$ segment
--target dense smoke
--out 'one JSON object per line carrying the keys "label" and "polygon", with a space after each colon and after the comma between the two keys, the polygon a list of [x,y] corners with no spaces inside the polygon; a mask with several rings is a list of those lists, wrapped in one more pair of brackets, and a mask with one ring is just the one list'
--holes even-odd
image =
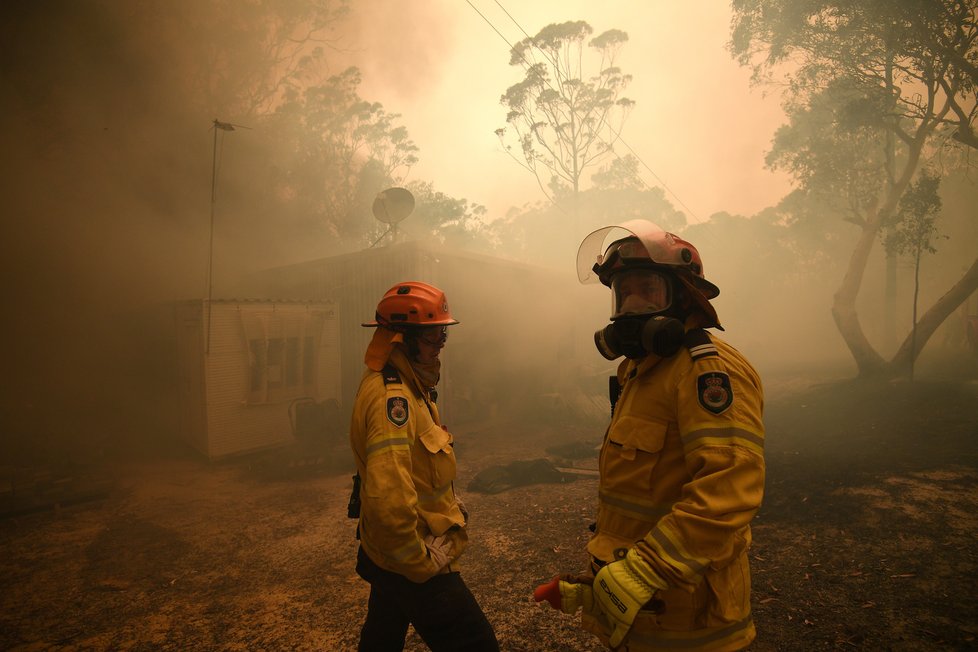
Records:
{"label": "dense smoke", "polygon": [[[172,300],[230,293],[243,275],[265,268],[340,253],[322,224],[293,229],[270,210],[271,203],[259,193],[275,144],[248,124],[280,96],[257,81],[229,77],[226,71],[251,72],[242,39],[263,35],[244,13],[227,11],[221,2],[6,2],[0,34],[4,198],[3,257],[9,280],[4,339],[8,344],[8,388],[3,397],[6,445],[104,441],[113,436],[135,437],[172,427]],[[838,363],[846,374],[847,355],[827,310],[842,267],[794,285],[775,268],[757,270],[748,242],[735,242],[704,227],[696,231],[708,275],[722,288],[717,306],[731,341],[756,359],[762,371],[789,364]],[[578,340],[567,349],[598,377],[610,369],[590,346],[591,333],[606,320],[609,298],[597,288],[579,289],[573,274],[575,248],[583,233],[564,232],[540,245],[565,252],[566,267],[555,266],[550,296],[523,294],[517,286],[496,287],[496,294],[460,299],[467,328],[504,314],[513,331],[509,342],[528,344],[505,359],[482,359],[472,365],[490,376],[492,364],[563,370],[539,346],[550,330],[572,322]],[[365,76],[365,88],[393,87],[405,101],[423,96],[419,79],[442,75],[446,53],[461,36],[435,13],[414,15],[410,25],[378,3],[354,3],[351,15],[335,17],[322,42],[326,76],[356,64]],[[865,287],[872,322],[881,292],[879,272]],[[496,256],[536,263],[533,252],[497,251]],[[446,289],[465,296],[465,278],[455,277]],[[214,118],[238,125],[234,131],[213,131]],[[241,87],[264,92],[249,107]],[[213,258],[209,245],[213,215]],[[370,314],[345,316],[360,321]]]}

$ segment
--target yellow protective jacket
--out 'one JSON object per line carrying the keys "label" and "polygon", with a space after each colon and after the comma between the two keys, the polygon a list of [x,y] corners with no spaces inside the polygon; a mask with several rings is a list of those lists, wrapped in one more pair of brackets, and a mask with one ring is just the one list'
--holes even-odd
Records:
{"label": "yellow protective jacket", "polygon": [[[747,553],[751,540],[749,523],[762,502],[765,469],[763,455],[763,393],[758,373],[736,349],[701,329],[688,331],[685,346],[673,357],[623,361],[617,373],[621,390],[600,454],[599,506],[595,533],[586,546],[596,566],[622,558],[632,546],[669,586],[654,596],[661,608],[641,611],[621,650],[737,650],[747,646],[756,636],[750,608],[750,577]],[[597,620],[585,613],[583,626],[608,643],[607,633]]]}
{"label": "yellow protective jacket", "polygon": [[453,450],[453,437],[441,424],[436,406],[415,375],[406,356],[400,348],[395,348],[388,359],[396,374],[367,370],[362,379],[355,401],[350,432],[351,444],[361,481],[360,543],[365,553],[380,567],[402,575],[415,582],[424,582],[440,571],[432,561],[423,540],[426,535],[447,536],[452,543],[454,561],[466,546],[465,520],[455,496],[453,482],[456,476],[456,460]]}

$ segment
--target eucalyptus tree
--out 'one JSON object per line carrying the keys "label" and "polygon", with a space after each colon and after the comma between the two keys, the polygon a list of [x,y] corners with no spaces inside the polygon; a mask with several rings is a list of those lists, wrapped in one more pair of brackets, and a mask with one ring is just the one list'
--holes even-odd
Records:
{"label": "eucalyptus tree", "polygon": [[279,142],[267,144],[274,155],[269,176],[274,188],[273,195],[286,204],[297,220],[322,222],[328,236],[350,246],[364,246],[372,238],[377,227],[371,215],[371,203],[378,192],[391,185],[399,184],[417,161],[418,148],[410,138],[407,129],[398,123],[399,114],[388,113],[380,103],[365,100],[359,93],[361,74],[357,68],[351,67],[322,83],[302,89],[290,89],[282,103],[264,123],[269,138]]}
{"label": "eucalyptus tree", "polygon": [[554,201],[555,192],[566,188],[575,201],[582,188],[582,179],[586,170],[613,155],[614,144],[634,103],[622,94],[632,78],[615,65],[616,57],[628,38],[625,32],[613,28],[591,39],[593,28],[583,20],[547,25],[535,35],[522,40],[511,49],[510,65],[524,67],[524,79],[508,88],[499,101],[507,108],[506,127],[495,130],[506,152],[535,177],[541,190],[548,199]]}
{"label": "eucalyptus tree", "polygon": [[914,288],[912,300],[912,327],[909,341],[903,345],[910,347],[906,354],[910,360],[910,377],[913,378],[913,364],[915,357],[918,322],[918,307],[921,261],[925,253],[936,254],[935,240],[941,237],[936,223],[942,204],[939,194],[940,178],[935,174],[925,170],[910,186],[901,198],[897,212],[892,222],[883,226],[883,242],[888,252],[897,255],[909,255],[912,259],[914,271]]}
{"label": "eucalyptus tree", "polygon": [[487,208],[462,198],[455,198],[435,189],[434,183],[427,181],[413,181],[406,184],[407,189],[413,193],[416,201],[416,207],[409,219],[404,222],[404,230],[416,238],[436,242],[451,247],[487,253],[492,252],[492,237],[486,222]]}
{"label": "eucalyptus tree", "polygon": [[122,11],[129,13],[126,20],[144,30],[155,32],[149,39],[163,42],[175,66],[184,71],[189,92],[187,99],[227,118],[244,121],[272,113],[290,88],[301,88],[318,82],[328,66],[327,54],[338,47],[341,28],[349,14],[349,0],[204,0],[197,2],[154,0],[131,0]]}
{"label": "eucalyptus tree", "polygon": [[768,164],[793,173],[800,191],[834,209],[835,216],[854,224],[859,230],[844,277],[833,299],[832,316],[856,363],[861,376],[905,374],[920,349],[941,322],[978,287],[978,259],[955,285],[925,313],[913,335],[920,345],[902,345],[893,359],[886,361],[867,339],[855,308],[870,254],[884,226],[900,215],[900,201],[928,160],[975,147],[974,122],[976,115],[976,0],[734,0],[731,51],[743,65],[752,67],[757,84],[782,79],[788,124],[780,128],[768,157]]}

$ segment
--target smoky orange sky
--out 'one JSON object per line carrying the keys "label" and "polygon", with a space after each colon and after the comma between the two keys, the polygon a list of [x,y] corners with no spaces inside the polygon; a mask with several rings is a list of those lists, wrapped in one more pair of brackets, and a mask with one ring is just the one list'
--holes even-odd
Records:
{"label": "smoky orange sky", "polygon": [[422,2],[360,1],[353,4],[355,28],[343,35],[346,56],[365,73],[361,94],[399,115],[420,150],[420,161],[408,178],[433,181],[439,191],[488,206],[490,219],[501,216],[509,207],[543,199],[534,178],[505,154],[494,131],[505,124],[505,110],[498,100],[508,87],[522,79],[523,69],[509,65],[509,46],[551,23],[583,19],[593,27],[595,36],[609,29],[621,29],[630,36],[617,61],[624,72],[634,77],[624,95],[638,102],[622,133],[627,147],[616,148],[621,156],[631,150],[641,159],[643,180],[650,186],[665,186],[667,198],[693,222],[701,222],[717,211],[751,215],[781,199],[789,190],[788,176],[764,169],[764,157],[775,131],[785,120],[776,93],[749,86],[750,71],[738,65],[727,52],[731,14],[729,4],[718,0],[694,2],[636,0],[499,2],[492,0],[427,0]]}

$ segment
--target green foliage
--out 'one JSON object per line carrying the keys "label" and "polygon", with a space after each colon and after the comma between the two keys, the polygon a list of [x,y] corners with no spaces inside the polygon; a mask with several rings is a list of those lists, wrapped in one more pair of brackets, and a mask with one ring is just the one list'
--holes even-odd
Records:
{"label": "green foliage", "polygon": [[[790,122],[778,131],[767,164],[790,171],[800,188],[792,199],[796,216],[818,216],[817,206],[860,226],[841,285],[833,298],[832,315],[863,376],[879,373],[886,365],[863,334],[855,304],[872,247],[881,228],[888,250],[913,253],[919,270],[920,254],[932,250],[939,179],[919,169],[952,149],[948,133],[962,146],[978,148],[973,126],[978,110],[976,91],[978,47],[978,0],[734,0],[730,51],[742,64],[752,67],[755,82],[784,79],[784,106]],[[955,306],[939,300],[923,320],[927,325],[924,341]],[[890,363],[894,369],[906,367],[919,350],[913,338]]]}
{"label": "green foliage", "polygon": [[592,181],[596,190],[641,190],[645,185],[639,173],[639,160],[633,155],[629,154],[623,157],[617,157],[611,161],[609,165],[603,167],[592,175]]}
{"label": "green foliage", "polygon": [[886,139],[879,113],[869,110],[878,94],[877,88],[849,78],[835,79],[818,93],[813,94],[805,104],[800,104],[789,113],[789,123],[778,129],[766,160],[769,167],[789,171],[798,182],[800,188],[837,215],[857,222],[875,202],[886,179]]}
{"label": "green foliage", "polygon": [[348,0],[202,0],[134,0],[125,4],[127,28],[142,33],[145,40],[167,53],[167,64],[182,74],[186,88],[185,101],[196,103],[209,115],[216,114],[244,123],[274,111],[288,91],[306,86],[326,69],[325,55],[337,38],[336,29],[349,12]]}
{"label": "green foliage", "polygon": [[957,139],[978,146],[973,129],[976,112],[975,93],[978,80],[978,0],[836,0],[830,3],[819,0],[734,0],[730,50],[740,63],[753,68],[755,81],[764,81],[782,73],[787,76],[786,95],[789,109],[825,88],[830,82],[844,77],[885,91],[869,97],[864,118],[874,113],[889,120],[890,127],[903,138],[909,134],[900,130],[900,122],[934,119],[954,127]]}
{"label": "green foliage", "polygon": [[477,204],[471,204],[465,199],[457,199],[435,190],[433,182],[414,181],[408,184],[407,188],[415,195],[416,207],[410,218],[404,222],[404,229],[414,237],[472,251],[487,252],[492,248],[492,235],[485,221],[487,211],[485,207]]}
{"label": "green foliage", "polygon": [[837,210],[851,221],[865,225],[868,214],[884,210],[883,220],[889,219],[920,161],[948,150],[947,129],[963,144],[972,139],[976,108],[975,63],[978,59],[976,12],[978,0],[893,1],[889,0],[735,0],[730,49],[742,64],[752,66],[757,82],[778,75],[785,79],[785,108],[791,122],[780,130],[768,158],[768,165],[790,171],[802,187],[812,197],[837,197]]}
{"label": "green foliage", "polygon": [[[499,100],[507,109],[507,127],[495,130],[507,152],[520,164],[535,175],[542,190],[547,185],[568,186],[575,195],[580,190],[583,172],[613,153],[612,145],[634,103],[621,95],[632,78],[613,64],[617,54],[628,38],[624,31],[609,30],[588,41],[594,29],[584,21],[572,21],[546,26],[535,35],[516,44],[511,51],[510,65],[526,67],[524,79],[508,88]],[[597,56],[596,71],[589,73],[586,68],[585,46]]]}
{"label": "green foliage", "polygon": [[884,245],[888,253],[899,255],[910,255],[917,263],[923,253],[937,253],[933,242],[938,233],[936,219],[941,210],[942,202],[939,193],[941,177],[926,170],[908,189],[901,198],[898,212],[882,231]]}
{"label": "green foliage", "polygon": [[352,67],[320,84],[290,91],[283,102],[272,115],[260,123],[262,135],[273,154],[269,162],[271,193],[283,203],[278,215],[306,222],[321,221],[331,236],[347,246],[363,245],[376,236],[377,225],[371,214],[372,201],[379,191],[398,182],[417,160],[418,149],[410,139],[405,128],[396,124],[398,115],[387,113],[380,103],[365,101],[359,94],[361,76],[358,68]]}

